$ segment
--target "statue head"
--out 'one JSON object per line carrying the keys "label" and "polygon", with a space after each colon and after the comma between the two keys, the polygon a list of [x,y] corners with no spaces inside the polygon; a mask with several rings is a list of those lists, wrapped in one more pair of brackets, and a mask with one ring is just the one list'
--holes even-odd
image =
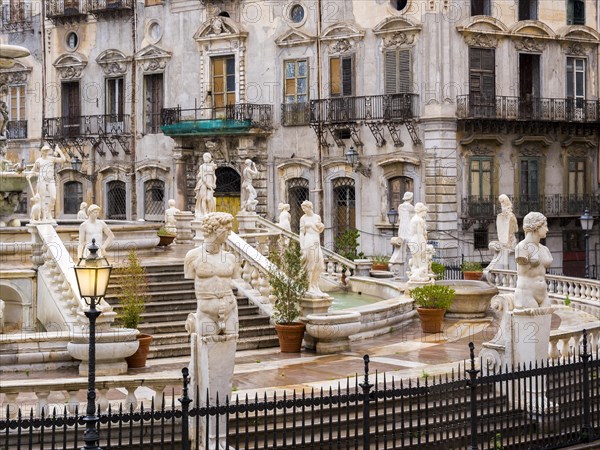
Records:
{"label": "statue head", "polygon": [[88,206],[86,202],[82,202],[80,205],[80,210],[85,210]]}
{"label": "statue head", "polygon": [[507,209],[508,208],[512,208],[512,203],[508,196],[504,194],[501,194],[499,197],[499,201],[501,205],[503,211]]}
{"label": "statue head", "polygon": [[525,233],[534,232],[539,232],[545,237],[546,233],[541,233],[545,227],[547,233],[547,220],[545,216],[541,213],[537,212],[530,212],[524,217],[523,222],[523,229]]}
{"label": "statue head", "polygon": [[313,203],[307,200],[306,200],[302,202],[301,207],[304,212],[313,211]]}
{"label": "statue head", "polygon": [[[200,221],[200,228],[206,239],[214,241],[219,239],[224,241],[223,237],[226,239],[233,227],[233,217],[231,214],[222,212],[215,212],[205,215]],[[225,236],[221,235],[222,232]]]}
{"label": "statue head", "polygon": [[205,152],[203,155],[203,161],[206,163],[210,163],[212,160],[212,156],[209,152]]}
{"label": "statue head", "polygon": [[415,195],[411,192],[405,192],[402,200],[405,201],[412,201],[414,196]]}
{"label": "statue head", "polygon": [[426,205],[421,202],[419,202],[415,205],[415,209],[414,210],[416,214],[424,216],[428,211],[428,209]]}
{"label": "statue head", "polygon": [[174,199],[169,199],[168,202],[168,206],[171,208],[175,207],[176,202],[175,201]]}
{"label": "statue head", "polygon": [[88,214],[90,217],[94,217],[97,218],[100,212],[100,208],[101,209],[98,205],[94,204],[93,204],[88,207]]}
{"label": "statue head", "polygon": [[290,209],[290,205],[286,203],[279,203],[278,207],[279,211],[289,211]]}
{"label": "statue head", "polygon": [[248,167],[250,167],[253,161],[250,159],[246,159],[245,161],[245,165]]}
{"label": "statue head", "polygon": [[47,155],[51,150],[50,146],[49,146],[46,144],[42,146],[40,150],[43,156]]}

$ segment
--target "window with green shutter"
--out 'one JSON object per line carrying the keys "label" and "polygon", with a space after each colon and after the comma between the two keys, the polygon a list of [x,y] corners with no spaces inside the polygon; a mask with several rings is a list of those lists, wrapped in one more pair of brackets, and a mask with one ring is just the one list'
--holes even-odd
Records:
{"label": "window with green shutter", "polygon": [[411,93],[412,89],[411,56],[410,50],[389,50],[385,52],[385,66],[384,70],[385,84],[384,89],[386,94]]}

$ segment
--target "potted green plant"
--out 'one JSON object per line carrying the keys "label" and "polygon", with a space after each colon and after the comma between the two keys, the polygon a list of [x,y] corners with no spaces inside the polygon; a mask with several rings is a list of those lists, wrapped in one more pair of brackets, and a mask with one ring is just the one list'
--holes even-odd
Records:
{"label": "potted green plant", "polygon": [[421,328],[424,333],[436,333],[440,332],[445,312],[451,306],[455,296],[455,290],[450,288],[451,287],[432,284],[416,288],[410,292],[410,296],[414,299],[421,322]]}
{"label": "potted green plant", "polygon": [[461,264],[461,270],[463,273],[463,278],[466,280],[481,280],[483,273],[483,269],[482,265],[478,262],[472,261],[466,261]]}
{"label": "potted green plant", "polygon": [[365,255],[361,252],[358,252],[359,243],[358,241],[360,234],[358,230],[354,228],[348,228],[342,232],[342,233],[335,237],[335,251],[340,255],[347,259],[353,261],[356,259],[363,259]]}
{"label": "potted green plant", "polygon": [[286,245],[279,247],[283,250],[271,252],[269,259],[277,267],[269,273],[269,281],[275,300],[273,315],[276,330],[279,340],[281,352],[290,353],[300,352],[306,324],[297,321],[300,314],[300,301],[309,287],[308,277],[303,264],[299,245],[295,240]]}
{"label": "potted green plant", "polygon": [[390,258],[388,256],[384,255],[377,255],[370,257],[371,262],[372,260],[372,270],[384,271],[388,271],[389,269],[389,262]]}
{"label": "potted green plant", "polygon": [[436,280],[442,280],[446,270],[446,269],[445,265],[433,261],[431,264],[431,270],[434,275]]}
{"label": "potted green plant", "polygon": [[158,230],[157,235],[160,239],[158,246],[167,246],[171,244],[174,240],[177,234],[167,231],[165,227],[162,227]]}
{"label": "potted green plant", "polygon": [[[118,310],[117,321],[121,326],[133,329],[137,329],[141,320],[141,316],[145,308],[145,304],[147,296],[146,288],[147,284],[146,271],[141,265],[135,250],[131,249],[127,256],[125,265],[114,270],[115,274],[120,275],[120,307]],[[139,348],[133,355],[127,358],[128,367],[133,368],[140,368],[145,366],[150,344],[152,341],[152,336],[144,334],[139,334],[137,338],[139,342]]]}

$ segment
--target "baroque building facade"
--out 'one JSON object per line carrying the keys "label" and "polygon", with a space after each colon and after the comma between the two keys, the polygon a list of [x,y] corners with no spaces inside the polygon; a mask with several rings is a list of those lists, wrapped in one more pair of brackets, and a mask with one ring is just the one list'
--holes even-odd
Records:
{"label": "baroque building facade", "polygon": [[[99,203],[108,219],[160,220],[168,198],[176,198],[178,208],[192,209],[196,174],[203,152],[212,152],[217,166],[217,208],[235,213],[239,207],[242,163],[249,158],[257,163],[258,212],[273,220],[280,202],[290,203],[293,226],[297,228],[302,200],[311,199],[326,225],[325,244],[333,248],[336,236],[349,227],[360,230],[361,249],[369,254],[389,254],[394,227],[387,221],[387,211],[398,206],[405,191],[414,191],[416,200],[429,204],[429,235],[441,259],[466,258],[490,261],[487,243],[494,238],[498,194],[510,195],[519,220],[530,210],[542,211],[549,219],[547,243],[555,255],[554,270],[581,276],[584,237],[577,220],[586,208],[598,218],[600,185],[598,152],[600,121],[598,66],[600,40],[597,5],[594,0],[409,0],[337,1],[60,0],[41,2],[22,0],[3,5],[2,41],[27,46],[33,54],[8,75],[11,121],[27,120],[27,135],[11,135],[9,158],[33,161],[41,141],[58,144],[81,163],[61,168],[57,218],[74,218],[80,201]],[[592,265],[599,265],[598,223],[591,234]],[[352,147],[359,159],[351,166],[346,156]]]}

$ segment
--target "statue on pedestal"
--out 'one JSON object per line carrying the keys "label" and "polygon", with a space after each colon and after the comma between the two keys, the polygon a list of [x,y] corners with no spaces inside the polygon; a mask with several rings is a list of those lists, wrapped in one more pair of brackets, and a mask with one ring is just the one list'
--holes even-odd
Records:
{"label": "statue on pedestal", "polygon": [[403,203],[398,206],[398,217],[399,221],[398,226],[398,236],[391,239],[391,242],[394,247],[394,251],[389,261],[391,264],[398,263],[405,264],[407,257],[406,251],[407,243],[410,237],[410,222],[414,214],[414,207],[412,204],[413,196],[413,192],[406,192],[403,197]]}
{"label": "statue on pedestal", "polygon": [[427,239],[426,217],[428,210],[427,206],[420,202],[414,206],[414,216],[411,218],[409,230],[410,234],[407,245],[412,257],[409,262],[409,282],[429,282],[432,278],[430,271],[430,262],[432,259],[432,248],[428,248]]}
{"label": "statue on pedestal", "polygon": [[212,155],[207,152],[203,154],[203,163],[200,167],[197,176],[197,183],[195,189],[196,194],[195,213],[195,220],[199,220],[207,214],[216,211],[216,200],[214,196],[214,192],[216,188],[216,165],[212,160]]}
{"label": "statue on pedestal", "polygon": [[66,157],[57,144],[51,156],[50,153],[51,149],[48,145],[44,145],[41,149],[41,156],[35,161],[32,172],[37,174],[37,181],[36,192],[40,198],[42,221],[53,221],[54,208],[56,201],[55,163],[62,163],[66,162]]}
{"label": "statue on pedestal", "polygon": [[[232,278],[239,278],[240,271],[234,255],[222,248],[233,226],[233,218],[229,213],[215,212],[206,215],[200,221],[201,230],[204,236],[204,242],[186,254],[184,261],[185,278],[194,279],[195,294],[197,301],[197,311],[188,315],[185,328],[191,335],[191,354],[190,371],[192,382],[192,392],[199,393],[200,398],[194,399],[196,407],[206,406],[208,402],[214,407],[218,395],[220,404],[224,404],[226,397],[231,395],[235,353],[239,327],[238,318],[237,300],[232,290]],[[215,433],[217,422],[220,430],[226,430],[227,416],[212,417],[209,424],[208,449],[226,449],[226,438],[223,432],[217,437]],[[198,435],[199,443],[202,449],[207,441],[206,421],[202,420]]]}
{"label": "statue on pedestal", "polygon": [[88,206],[86,202],[81,202],[79,210],[77,214],[77,219],[80,220],[84,220],[88,219],[87,210]]}
{"label": "statue on pedestal", "polygon": [[511,261],[510,255],[514,252],[517,243],[516,234],[518,231],[518,225],[516,217],[513,212],[513,206],[511,200],[504,193],[499,196],[501,211],[497,216],[496,223],[496,228],[499,240],[490,242],[488,246],[490,250],[494,251],[494,257],[490,263],[486,268],[484,272],[488,272],[492,269],[505,269],[514,268],[514,261]]}
{"label": "statue on pedestal", "polygon": [[324,259],[320,244],[320,235],[324,230],[324,225],[321,221],[321,217],[313,212],[313,203],[307,200],[300,205],[305,214],[301,217],[300,222],[299,238],[302,257],[309,280],[309,287],[306,295],[319,296],[328,296],[319,289],[319,280],[321,275],[325,270],[325,266]]}
{"label": "statue on pedestal", "polygon": [[253,185],[253,179],[259,176],[259,172],[255,163],[250,159],[246,159],[242,173],[241,198],[241,212],[255,212],[258,201],[256,200],[257,196],[257,192]]}
{"label": "statue on pedestal", "polygon": [[91,204],[88,209],[88,219],[83,222],[79,227],[78,258],[87,257],[88,245],[95,239],[96,244],[100,247],[98,254],[100,256],[105,256],[107,248],[114,241],[114,235],[106,223],[98,218],[100,211],[100,207],[94,204]]}
{"label": "statue on pedestal", "polygon": [[175,207],[175,203],[176,203],[174,199],[168,199],[168,206],[170,207],[165,210],[164,219],[165,227],[166,231],[173,234],[177,234],[177,220],[175,216],[177,213],[181,213],[179,209]]}

